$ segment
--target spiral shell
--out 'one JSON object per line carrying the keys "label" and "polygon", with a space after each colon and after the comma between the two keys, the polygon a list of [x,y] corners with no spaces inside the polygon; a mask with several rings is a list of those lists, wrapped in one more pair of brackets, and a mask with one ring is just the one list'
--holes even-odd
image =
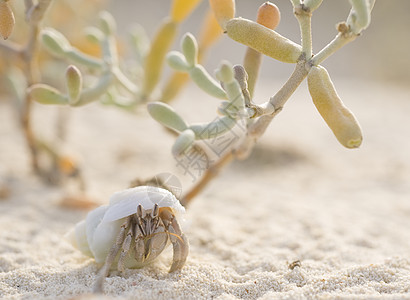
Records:
{"label": "spiral shell", "polygon": [[[101,206],[89,212],[86,219],[77,223],[73,229],[66,234],[66,237],[70,243],[84,254],[93,258],[100,264],[104,262],[112,246],[115,242],[125,217],[129,216],[137,212],[138,205],[141,205],[145,210],[149,210],[153,208],[156,203],[160,208],[169,207],[178,219],[185,212],[184,208],[171,192],[161,188],[149,186],[139,186],[114,193],[110,199],[109,205]],[[125,263],[127,268],[142,267],[131,257],[135,257],[131,253]]]}

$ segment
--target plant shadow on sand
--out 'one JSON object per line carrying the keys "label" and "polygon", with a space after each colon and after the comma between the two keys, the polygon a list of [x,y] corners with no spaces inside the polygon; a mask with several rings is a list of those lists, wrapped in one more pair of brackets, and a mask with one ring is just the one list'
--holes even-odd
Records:
{"label": "plant shadow on sand", "polygon": [[310,156],[309,158],[308,154],[302,151],[298,148],[291,145],[273,145],[266,143],[261,142],[257,144],[250,155],[246,160],[240,161],[236,161],[232,166],[233,171],[245,169],[250,169],[254,168],[257,169],[264,168],[272,170],[273,169],[278,169],[295,166],[295,165],[302,164],[311,163]]}

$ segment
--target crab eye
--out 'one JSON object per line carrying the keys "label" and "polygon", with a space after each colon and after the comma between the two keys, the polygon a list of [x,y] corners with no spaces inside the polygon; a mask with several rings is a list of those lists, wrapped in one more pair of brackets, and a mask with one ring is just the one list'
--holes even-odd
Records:
{"label": "crab eye", "polygon": [[140,203],[137,207],[137,213],[138,217],[143,218],[143,209],[141,204]]}
{"label": "crab eye", "polygon": [[153,209],[152,212],[152,218],[154,218],[158,217],[159,213],[159,208],[158,204],[155,204]]}

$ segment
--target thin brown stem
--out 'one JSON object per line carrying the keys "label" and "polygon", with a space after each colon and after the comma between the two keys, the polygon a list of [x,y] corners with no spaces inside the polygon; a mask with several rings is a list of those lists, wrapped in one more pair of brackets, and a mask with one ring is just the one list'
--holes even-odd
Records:
{"label": "thin brown stem", "polygon": [[194,197],[198,195],[209,183],[213,179],[219,174],[220,170],[231,162],[234,158],[233,152],[228,152],[221,157],[217,162],[205,171],[203,176],[200,179],[181,200],[181,204],[186,207]]}
{"label": "thin brown stem", "polygon": [[25,8],[25,12],[26,16],[27,16],[30,10],[34,5],[32,0],[24,0]]}
{"label": "thin brown stem", "polygon": [[311,21],[311,17],[312,15],[310,11],[302,4],[295,6],[294,11],[294,13],[298,21],[301,33],[302,50],[305,55],[305,56],[309,60],[312,55],[312,44]]}
{"label": "thin brown stem", "polygon": [[[30,30],[28,42],[21,52],[24,65],[23,69],[27,82],[27,88],[38,81],[37,64],[38,34],[39,36],[39,24],[43,17],[46,10],[52,0],[41,0],[37,5],[33,5],[31,1],[26,1],[27,20],[30,26]],[[41,175],[41,171],[38,159],[38,150],[36,138],[32,128],[31,122],[32,100],[29,94],[27,92],[24,101],[24,105],[22,109],[20,118],[21,120],[21,124],[26,140],[27,145],[31,155],[31,164],[35,173]]]}
{"label": "thin brown stem", "polygon": [[[24,105],[21,112],[21,124],[25,137],[27,145],[31,155],[31,163],[33,171],[37,174],[41,173],[38,160],[38,151],[36,142],[36,138],[32,129],[31,123],[31,119],[32,101],[30,96],[27,92],[24,101]],[[34,60],[36,49],[38,29],[38,25],[33,25],[30,30],[30,39],[26,47],[23,52],[24,69],[24,73],[27,81],[27,86],[30,86],[36,82],[36,75],[34,69],[35,64]]]}

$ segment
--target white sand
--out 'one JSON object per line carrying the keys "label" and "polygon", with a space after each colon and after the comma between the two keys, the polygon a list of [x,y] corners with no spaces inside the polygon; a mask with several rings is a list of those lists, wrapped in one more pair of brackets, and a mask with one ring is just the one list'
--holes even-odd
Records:
{"label": "white sand", "polygon": [[[180,273],[168,274],[172,253],[170,248],[151,266],[138,270],[127,270],[123,275],[113,272],[106,281],[105,292],[116,299],[406,299],[410,299],[410,90],[365,82],[361,83],[336,80],[339,92],[361,122],[365,137],[360,150],[347,150],[341,147],[314,109],[304,85],[274,122],[248,161],[234,163],[189,206],[187,217],[192,224],[186,233],[190,241],[191,250],[187,263]],[[85,216],[85,212],[63,209],[56,205],[63,193],[45,186],[29,175],[23,140],[17,131],[9,106],[0,102],[0,179],[11,188],[11,197],[0,202],[0,299],[68,299],[91,291],[97,268],[94,262],[71,247],[62,237],[68,229]],[[127,186],[134,177],[146,178],[161,172],[174,172],[184,183],[186,191],[191,179],[181,173],[169,151],[173,139],[143,113],[136,117],[95,104],[73,111],[68,152],[75,153],[81,159],[91,195],[104,204],[110,194]],[[199,110],[204,120],[214,117],[215,101],[206,99],[192,86],[176,105],[177,109],[186,113],[191,109]],[[36,111],[36,129],[49,136],[54,120],[47,116],[52,110],[47,108]],[[302,265],[289,270],[289,263],[299,259]],[[259,95],[260,99],[269,97],[271,90],[264,90]]]}

